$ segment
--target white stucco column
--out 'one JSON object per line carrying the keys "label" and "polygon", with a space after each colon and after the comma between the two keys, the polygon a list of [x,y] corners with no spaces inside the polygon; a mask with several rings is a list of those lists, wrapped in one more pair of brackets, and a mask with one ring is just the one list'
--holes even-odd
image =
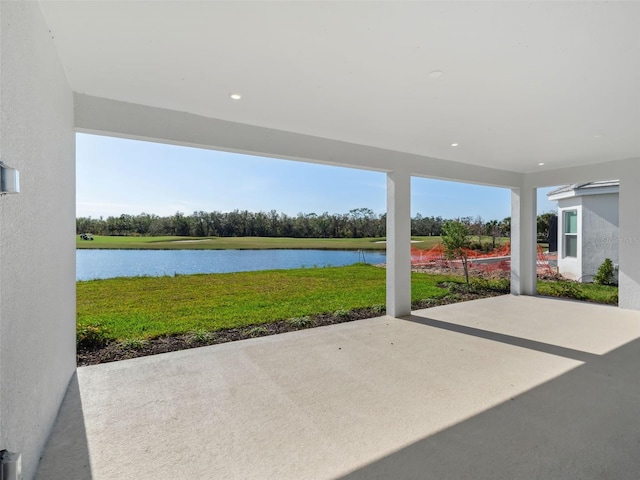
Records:
{"label": "white stucco column", "polygon": [[535,295],[537,291],[536,264],[536,230],[537,226],[536,221],[537,200],[535,188],[513,188],[511,198],[511,293],[517,295]]}
{"label": "white stucco column", "polygon": [[640,202],[640,165],[630,164],[620,179],[619,202],[619,307],[629,309],[640,310],[640,213],[638,209]]}
{"label": "white stucco column", "polygon": [[411,176],[405,172],[389,172],[387,176],[387,238],[386,281],[386,310],[388,315],[395,317],[411,314],[411,260],[410,253],[411,243],[410,192]]}

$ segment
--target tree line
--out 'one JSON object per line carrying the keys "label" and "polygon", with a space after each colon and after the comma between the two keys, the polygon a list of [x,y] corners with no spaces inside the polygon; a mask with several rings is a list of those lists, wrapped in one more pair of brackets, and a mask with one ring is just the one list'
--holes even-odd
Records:
{"label": "tree line", "polygon": [[[370,208],[357,208],[343,214],[316,213],[302,213],[292,216],[272,210],[268,212],[254,212],[236,210],[229,212],[207,212],[199,211],[189,215],[179,212],[170,216],[161,216],[145,213],[134,215],[125,214],[103,218],[79,217],[76,221],[76,234],[89,233],[96,235],[137,236],[184,236],[205,237],[209,236],[232,237],[258,236],[269,237],[318,238],[353,238],[382,237],[386,236],[386,214],[375,214]],[[493,239],[510,236],[510,216],[502,220],[486,221],[478,217],[464,217],[455,219],[468,227],[472,236],[489,236]],[[411,221],[411,234],[417,236],[440,236],[446,219],[439,216],[424,216],[417,214]]]}

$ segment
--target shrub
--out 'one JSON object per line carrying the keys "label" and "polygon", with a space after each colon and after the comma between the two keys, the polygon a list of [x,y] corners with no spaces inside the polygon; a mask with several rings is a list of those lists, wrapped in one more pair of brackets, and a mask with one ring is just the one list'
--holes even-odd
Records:
{"label": "shrub", "polygon": [[447,289],[452,294],[458,294],[485,295],[497,293],[501,293],[505,294],[510,293],[510,279],[493,279],[477,278],[468,283],[461,283],[453,281],[445,281],[437,284],[438,287]]}
{"label": "shrub", "polygon": [[481,294],[487,291],[491,291],[501,293],[510,293],[510,279],[503,278],[501,279],[491,279],[479,278],[474,280],[472,284],[477,288],[471,293],[477,293]]}
{"label": "shrub", "polygon": [[264,335],[268,333],[268,331],[265,327],[261,326],[255,326],[257,327],[253,327],[248,330],[247,330],[246,334],[251,337],[256,337]]}
{"label": "shrub", "polygon": [[346,318],[348,317],[350,313],[348,310],[343,309],[339,309],[333,312],[333,314],[334,317],[342,318]]}
{"label": "shrub", "polygon": [[385,305],[381,304],[376,304],[371,307],[371,310],[373,313],[382,314],[384,313],[386,309]]}
{"label": "shrub", "polygon": [[511,282],[509,278],[505,278],[501,279],[493,279],[487,280],[488,288],[506,294],[511,292]]}
{"label": "shrub", "polygon": [[562,282],[558,282],[550,285],[550,289],[548,294],[552,296],[582,300],[588,298],[579,286],[578,284],[567,281]]}
{"label": "shrub", "polygon": [[288,320],[288,323],[293,327],[302,329],[311,327],[313,324],[313,322],[309,317],[305,316],[306,317],[293,318]]}
{"label": "shrub", "polygon": [[613,264],[610,258],[606,258],[603,262],[598,269],[597,273],[594,277],[594,283],[601,285],[615,285],[615,272]]}
{"label": "shrub", "polygon": [[412,303],[412,309],[419,309],[430,308],[435,306],[440,305],[440,303],[439,299],[429,298],[425,298],[427,299],[423,299],[413,302]]}
{"label": "shrub", "polygon": [[486,253],[490,252],[493,248],[491,243],[489,243],[472,242],[469,247],[473,250]]}
{"label": "shrub", "polygon": [[84,324],[78,323],[76,327],[76,340],[78,348],[92,349],[104,347],[109,341],[107,337],[107,331],[105,327],[99,323],[91,324]]}
{"label": "shrub", "polygon": [[123,349],[134,350],[141,350],[149,343],[145,340],[132,338],[128,338],[121,341],[120,345]]}
{"label": "shrub", "polygon": [[213,337],[212,333],[204,329],[200,329],[190,332],[187,338],[187,342],[191,344],[194,343],[208,343]]}

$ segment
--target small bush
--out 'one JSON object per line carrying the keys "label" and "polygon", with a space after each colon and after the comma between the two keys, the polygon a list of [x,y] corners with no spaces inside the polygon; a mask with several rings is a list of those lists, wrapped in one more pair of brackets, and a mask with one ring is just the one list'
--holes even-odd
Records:
{"label": "small bush", "polygon": [[598,269],[597,273],[594,277],[594,283],[601,285],[615,285],[615,272],[613,264],[610,258],[606,258],[603,262]]}
{"label": "small bush", "polygon": [[288,322],[292,327],[302,329],[311,327],[313,324],[313,320],[306,316],[305,317],[293,318],[288,320]]}
{"label": "small bush", "polygon": [[212,333],[203,329],[199,329],[189,333],[187,340],[188,343],[206,343],[210,341],[213,337]]}
{"label": "small bush", "polygon": [[477,295],[481,296],[486,295],[492,295],[496,293],[510,293],[510,279],[492,279],[478,278],[473,280],[469,283],[461,283],[450,281],[441,282],[437,284],[438,287],[447,289],[449,293],[446,298],[454,298],[451,294],[468,295]]}
{"label": "small bush", "polygon": [[333,312],[333,316],[340,318],[344,318],[348,317],[350,313],[348,310],[343,309],[339,309]]}
{"label": "small bush", "polygon": [[384,313],[386,309],[385,305],[381,304],[376,304],[371,307],[371,311],[374,313],[380,314],[384,314]]}
{"label": "small bush", "polygon": [[438,287],[452,291],[457,288],[458,285],[460,285],[459,283],[451,281],[444,281],[437,284]]}
{"label": "small bush", "polygon": [[510,279],[505,278],[493,279],[488,279],[481,278],[473,280],[473,283],[482,289],[487,290],[503,293],[510,293]]}
{"label": "small bush", "polygon": [[149,343],[145,340],[132,338],[128,338],[121,341],[120,346],[125,349],[132,350],[141,350]]}
{"label": "small bush", "polygon": [[582,300],[586,299],[587,297],[577,283],[565,281],[563,282],[558,282],[549,284],[549,291],[546,293],[552,296]]}
{"label": "small bush", "polygon": [[76,335],[77,347],[80,348],[92,349],[104,347],[109,341],[107,337],[107,331],[104,326],[98,323],[94,324],[82,324],[78,323],[76,327]]}
{"label": "small bush", "polygon": [[471,242],[470,247],[471,249],[476,251],[486,253],[490,252],[493,248],[491,243],[490,243]]}
{"label": "small bush", "polygon": [[425,299],[418,300],[412,302],[412,309],[420,309],[429,308],[438,305],[438,300],[431,298],[427,298]]}
{"label": "small bush", "polygon": [[258,337],[264,335],[268,333],[268,331],[265,327],[261,326],[255,326],[257,327],[253,327],[248,330],[247,330],[246,334],[251,337]]}
{"label": "small bush", "polygon": [[460,294],[476,294],[481,292],[484,289],[476,283],[459,284],[453,283],[449,288],[450,292]]}

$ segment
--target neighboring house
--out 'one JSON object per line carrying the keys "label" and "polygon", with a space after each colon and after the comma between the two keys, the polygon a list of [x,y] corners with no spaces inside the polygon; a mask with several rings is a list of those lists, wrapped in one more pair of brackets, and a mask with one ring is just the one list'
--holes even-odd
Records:
{"label": "neighboring house", "polygon": [[564,186],[547,193],[549,200],[558,201],[558,272],[567,278],[588,282],[592,281],[599,267],[606,258],[610,258],[617,269],[619,256],[619,212],[619,180],[609,180]]}

